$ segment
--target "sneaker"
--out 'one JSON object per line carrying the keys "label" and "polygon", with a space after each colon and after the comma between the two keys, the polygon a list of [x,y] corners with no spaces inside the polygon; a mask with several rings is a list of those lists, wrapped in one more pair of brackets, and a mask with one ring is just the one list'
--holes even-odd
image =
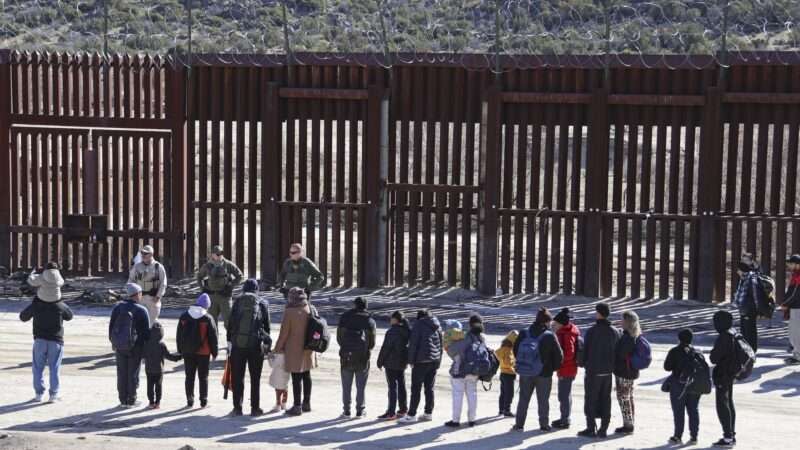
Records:
{"label": "sneaker", "polygon": [[406,410],[399,410],[396,415],[398,418],[407,416],[408,411]]}
{"label": "sneaker", "polygon": [[344,410],[340,416],[341,419],[350,419],[351,417],[351,412],[348,410]]}
{"label": "sneaker", "polygon": [[269,412],[270,414],[279,412],[282,410],[282,406],[281,404],[277,404],[273,406],[273,407]]}
{"label": "sneaker", "polygon": [[310,403],[303,403],[301,408],[302,412],[306,413],[307,412],[311,412],[311,410]]}
{"label": "sneaker", "polygon": [[540,426],[540,431],[544,432],[548,432],[552,431],[552,427],[550,425],[544,424]]}
{"label": "sneaker", "polygon": [[136,408],[142,405],[140,401],[134,401],[131,403],[129,403],[124,406],[129,409]]}
{"label": "sneaker", "polygon": [[423,414],[422,414],[419,419],[421,421],[432,421],[432,415],[427,413]]}
{"label": "sneaker", "polygon": [[154,404],[152,409],[156,409],[154,410],[160,409],[160,403],[156,403]]}
{"label": "sneaker", "polygon": [[366,410],[363,408],[359,410],[357,410],[356,417],[358,419],[364,418],[366,415]]}
{"label": "sneaker", "polygon": [[473,427],[477,425],[477,422],[473,421],[469,421],[471,422],[468,422],[468,427]]}
{"label": "sneaker", "polygon": [[251,414],[249,414],[253,417],[258,417],[263,415],[264,413],[264,411],[260,408],[255,408],[251,409]]}
{"label": "sneaker", "polygon": [[723,438],[712,444],[714,445],[712,446],[719,447],[732,448],[735,444],[734,440],[730,438]]}
{"label": "sneaker", "polygon": [[57,394],[52,394],[49,396],[48,403],[54,403],[59,402],[61,401],[61,397]]}
{"label": "sneaker", "polygon": [[615,429],[615,434],[631,434],[635,431],[633,427],[624,426]]}
{"label": "sneaker", "polygon": [[592,438],[597,437],[597,432],[593,429],[589,429],[587,428],[577,433],[577,436],[582,437]]}
{"label": "sneaker", "polygon": [[147,408],[148,409],[154,409],[155,407],[155,403],[150,403]]}
{"label": "sneaker", "polygon": [[508,418],[514,418],[515,416],[515,414],[509,411],[504,411],[506,412],[501,413],[502,416]]}
{"label": "sneaker", "polygon": [[192,400],[187,400],[187,404],[186,407],[189,408],[193,408],[194,405],[194,401]]}
{"label": "sneaker", "polygon": [[233,416],[242,416],[243,414],[242,409],[240,408],[235,408],[231,411],[230,415]]}
{"label": "sneaker", "polygon": [[201,400],[200,403],[200,408],[205,408],[209,405],[208,404],[207,400]]}
{"label": "sneaker", "polygon": [[285,414],[291,416],[300,416],[302,413],[302,408],[300,405],[296,405],[291,408],[287,410],[286,410]]}
{"label": "sneaker", "polygon": [[524,431],[523,427],[522,427],[515,425],[510,429],[510,432],[522,432]]}
{"label": "sneaker", "polygon": [[607,430],[605,429],[601,429],[597,431],[597,437],[600,438],[606,438],[607,436]]}
{"label": "sneaker", "polygon": [[788,358],[787,358],[783,361],[788,365],[796,365],[800,364],[800,360],[799,360],[794,357],[790,357]]}
{"label": "sneaker", "polygon": [[399,420],[399,422],[406,423],[416,423],[418,420],[416,416],[410,415],[406,415]]}
{"label": "sneaker", "polygon": [[570,423],[565,421],[561,419],[554,421],[550,424],[553,428],[562,429],[567,429],[570,427]]}
{"label": "sneaker", "polygon": [[698,438],[696,437],[691,437],[687,443],[687,444],[692,445],[696,445],[698,442]]}
{"label": "sneaker", "polygon": [[444,426],[454,428],[460,427],[460,423],[452,420],[445,423]]}
{"label": "sneaker", "polygon": [[673,436],[669,438],[668,442],[671,444],[678,444],[676,445],[682,444],[682,440],[681,438],[676,436]]}
{"label": "sneaker", "polygon": [[35,394],[35,396],[32,401],[38,403],[43,401],[43,394]]}
{"label": "sneaker", "polygon": [[396,418],[399,417],[394,414],[387,412],[377,417],[380,420],[391,420],[398,419]]}

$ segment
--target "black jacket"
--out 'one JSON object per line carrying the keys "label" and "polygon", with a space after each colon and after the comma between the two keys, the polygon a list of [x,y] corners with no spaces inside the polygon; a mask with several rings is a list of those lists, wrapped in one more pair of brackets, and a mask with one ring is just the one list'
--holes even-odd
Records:
{"label": "black jacket", "polygon": [[411,331],[408,354],[409,354],[409,364],[428,363],[441,363],[442,357],[442,350],[443,336],[440,324],[437,318],[431,316],[427,316],[415,321],[414,326]]}
{"label": "black jacket", "polygon": [[672,376],[676,378],[680,376],[686,368],[687,364],[691,361],[688,356],[696,351],[691,345],[683,344],[682,343],[669,350],[668,354],[664,362],[664,371],[672,372]]}
{"label": "black jacket", "polygon": [[32,303],[25,308],[19,316],[24,323],[33,318],[33,334],[35,339],[41,339],[63,343],[63,320],[72,320],[73,314],[69,307],[61,301],[50,303],[35,298]]}
{"label": "black jacket", "polygon": [[733,317],[728,311],[719,311],[713,315],[714,327],[719,334],[711,351],[710,358],[711,363],[715,365],[713,369],[712,376],[713,381],[716,386],[733,384],[736,373],[736,361],[735,340],[737,334],[733,328]]}
{"label": "black jacket", "polygon": [[150,336],[143,349],[143,356],[145,360],[145,372],[148,374],[162,374],[164,367],[164,358],[176,362],[182,359],[180,355],[170,353],[166,346],[162,341],[163,337],[163,328],[159,326],[154,326],[150,332]]}
{"label": "black jacket", "polygon": [[800,309],[800,284],[793,284],[791,280],[794,280],[796,275],[794,275],[787,284],[786,292],[783,298],[782,305],[790,309]]}
{"label": "black jacket", "polygon": [[[555,334],[551,332],[547,335],[541,338],[539,342],[539,355],[543,365],[542,371],[539,376],[544,377],[551,377],[554,371],[559,369],[563,361],[563,352]],[[528,332],[532,337],[538,337],[547,330],[545,326],[533,324],[529,327]],[[514,344],[513,352],[516,359],[519,347],[522,337],[518,337]]]}
{"label": "black jacket", "polygon": [[615,354],[614,371],[614,375],[626,379],[638,379],[640,370],[631,367],[631,358],[636,346],[636,340],[626,331],[624,331],[617,344]]}
{"label": "black jacket", "polygon": [[377,363],[378,368],[386,368],[392,370],[405,370],[408,364],[408,348],[410,332],[408,320],[404,319],[401,323],[396,325],[392,325],[386,333],[383,343],[378,356]]}
{"label": "black jacket", "polygon": [[[200,335],[201,341],[204,337],[207,341],[209,354],[216,359],[218,352],[218,331],[216,323],[208,313],[198,307],[190,307],[190,309],[182,314],[179,318],[176,335],[177,351],[181,354],[198,354],[199,348],[192,351],[192,347],[196,347],[199,344],[202,349],[202,341],[194,343],[184,342],[187,338],[184,336],[186,327],[192,327],[197,329]],[[202,337],[202,324],[205,324],[206,335]]]}
{"label": "black jacket", "polygon": [[343,351],[348,344],[345,342],[347,330],[364,331],[366,339],[367,349],[367,357],[369,357],[370,351],[375,347],[376,324],[371,315],[368,311],[354,308],[343,313],[339,321],[337,329],[337,342]]}
{"label": "black jacket", "polygon": [[115,306],[112,310],[109,325],[109,337],[110,337],[116,320],[122,310],[129,310],[133,313],[134,326],[137,334],[137,338],[134,346],[139,349],[142,349],[149,338],[150,333],[149,318],[147,310],[143,306],[136,303],[131,299],[127,298]]}
{"label": "black jacket", "polygon": [[599,319],[593,326],[588,329],[584,338],[584,350],[581,365],[585,370],[587,375],[609,375],[613,373],[614,366],[616,355],[616,348],[621,336],[620,331],[612,326],[610,322],[606,319]]}
{"label": "black jacket", "polygon": [[255,332],[251,332],[253,338],[250,347],[255,347],[259,346],[263,343],[271,343],[270,334],[270,317],[268,303],[258,298],[255,294],[249,293],[244,293],[235,300],[226,324],[227,342],[231,342],[235,348],[237,345],[233,339],[236,337],[241,319],[242,309],[245,302],[255,302],[260,309],[261,325]]}

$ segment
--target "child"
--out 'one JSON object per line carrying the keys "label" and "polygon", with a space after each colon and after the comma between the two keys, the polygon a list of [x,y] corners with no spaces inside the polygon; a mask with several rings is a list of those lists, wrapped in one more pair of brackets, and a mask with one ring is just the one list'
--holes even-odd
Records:
{"label": "child", "polygon": [[208,378],[210,358],[216,359],[218,352],[218,339],[216,322],[207,312],[211,302],[209,296],[205,293],[200,295],[194,305],[182,314],[178,322],[177,335],[177,347],[184,360],[186,378],[185,383],[185,390],[188,408],[194,407],[194,389],[195,375],[199,380],[200,407],[204,409],[207,405],[208,389]]}
{"label": "child", "polygon": [[463,330],[462,324],[458,321],[453,319],[449,319],[444,321],[443,345],[445,351],[452,344],[463,339],[465,334]]}
{"label": "child", "polygon": [[270,353],[268,358],[269,364],[272,369],[269,379],[269,384],[275,389],[276,399],[276,404],[270,411],[270,413],[276,413],[286,409],[286,405],[288,397],[288,385],[290,374],[285,370],[283,354]]}
{"label": "child", "polygon": [[385,369],[385,374],[389,390],[389,404],[385,413],[377,418],[384,420],[393,420],[404,416],[407,412],[407,395],[404,376],[408,363],[408,345],[410,333],[409,322],[401,311],[395,311],[390,318],[391,327],[387,332],[378,356],[377,365],[379,369]]}
{"label": "child", "polygon": [[515,387],[516,373],[514,369],[515,361],[513,351],[513,347],[518,337],[518,332],[512,329],[501,343],[501,347],[496,351],[496,355],[500,363],[500,378],[501,384],[500,388],[499,409],[499,415],[506,417],[515,417],[511,410],[511,404],[513,400]]}
{"label": "child", "polygon": [[147,394],[149,402],[149,409],[159,409],[162,395],[162,386],[164,363],[165,358],[171,361],[176,362],[181,360],[181,354],[171,354],[163,341],[163,330],[162,325],[158,322],[154,322],[153,326],[150,331],[150,335],[144,346],[143,355],[145,362],[145,368],[147,383]]}

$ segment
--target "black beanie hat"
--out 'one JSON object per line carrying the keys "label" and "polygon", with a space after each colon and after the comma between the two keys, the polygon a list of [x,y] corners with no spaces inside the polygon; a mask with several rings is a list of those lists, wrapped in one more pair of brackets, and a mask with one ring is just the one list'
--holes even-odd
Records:
{"label": "black beanie hat", "polygon": [[610,315],[610,308],[608,304],[604,303],[601,302],[596,305],[596,312],[598,313],[605,318],[608,318]]}
{"label": "black beanie hat", "polygon": [[693,339],[693,334],[691,330],[687,328],[679,331],[678,336],[680,342],[687,345],[691,344]]}
{"label": "black beanie hat", "polygon": [[361,297],[357,297],[356,299],[355,297],[354,303],[355,307],[360,310],[366,310],[367,308],[367,300]]}
{"label": "black beanie hat", "polygon": [[552,319],[562,325],[566,325],[570,322],[571,316],[571,311],[567,308],[565,307]]}
{"label": "black beanie hat", "polygon": [[545,324],[552,321],[552,315],[546,307],[543,307],[538,310],[535,321],[535,324]]}
{"label": "black beanie hat", "polygon": [[392,313],[391,317],[392,319],[396,319],[397,321],[402,322],[405,318],[405,316],[403,312],[401,311],[396,311]]}
{"label": "black beanie hat", "polygon": [[483,319],[479,314],[475,313],[476,314],[472,314],[469,318],[469,325],[471,326],[475,324],[483,324]]}

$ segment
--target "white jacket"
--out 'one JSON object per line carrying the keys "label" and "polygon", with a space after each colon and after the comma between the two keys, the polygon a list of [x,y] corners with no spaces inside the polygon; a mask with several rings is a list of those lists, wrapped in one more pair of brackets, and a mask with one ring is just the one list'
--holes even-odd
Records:
{"label": "white jacket", "polygon": [[269,357],[269,364],[272,369],[269,379],[269,383],[274,389],[283,390],[287,390],[290,377],[290,375],[284,368],[284,364],[285,358],[283,354],[272,353]]}
{"label": "white jacket", "polygon": [[53,303],[60,301],[62,297],[61,292],[61,288],[64,284],[64,281],[58,269],[46,269],[41,274],[31,273],[28,279],[28,284],[33,287],[37,287],[37,297],[44,302]]}

